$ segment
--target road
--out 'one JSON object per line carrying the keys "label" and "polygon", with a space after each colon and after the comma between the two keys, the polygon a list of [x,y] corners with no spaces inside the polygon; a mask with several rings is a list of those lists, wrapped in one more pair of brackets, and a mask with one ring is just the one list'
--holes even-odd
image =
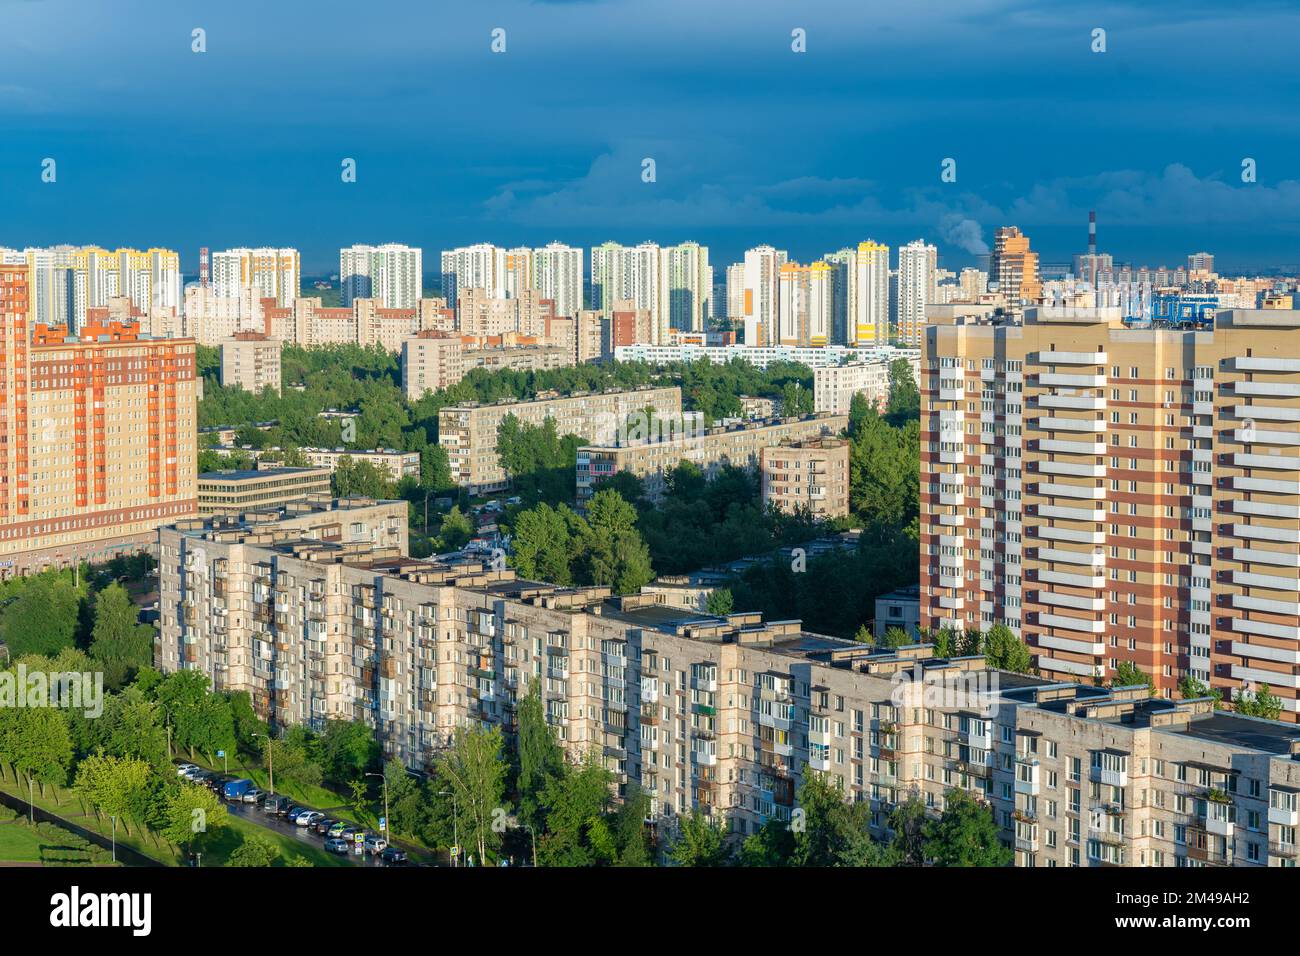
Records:
{"label": "road", "polygon": [[[301,843],[312,845],[322,850],[326,837],[289,822],[283,817],[265,813],[259,805],[232,802],[223,798],[223,802],[230,813]],[[351,852],[347,858],[356,865],[365,866],[383,866],[378,854],[370,854],[360,857]]]}

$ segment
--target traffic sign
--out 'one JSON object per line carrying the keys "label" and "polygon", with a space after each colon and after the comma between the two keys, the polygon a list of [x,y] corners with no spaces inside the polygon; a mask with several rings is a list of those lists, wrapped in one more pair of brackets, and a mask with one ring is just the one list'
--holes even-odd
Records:
{"label": "traffic sign", "polygon": [[378,826],[381,831],[386,831],[387,828],[386,825],[387,822],[385,817],[380,817],[378,822]]}
{"label": "traffic sign", "polygon": [[453,857],[457,857],[460,852],[460,848],[457,846],[452,846],[450,849],[450,855]]}

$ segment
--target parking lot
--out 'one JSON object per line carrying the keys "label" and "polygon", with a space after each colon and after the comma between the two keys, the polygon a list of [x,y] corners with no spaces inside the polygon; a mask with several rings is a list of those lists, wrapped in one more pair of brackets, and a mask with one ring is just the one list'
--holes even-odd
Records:
{"label": "parking lot", "polygon": [[[246,802],[238,798],[227,798],[215,784],[236,781],[238,776],[202,771],[198,780],[187,778],[194,785],[203,785],[215,790],[230,813],[297,842],[314,845],[318,849],[323,848],[329,838],[326,834],[318,833],[314,826],[300,826],[288,819],[284,813],[271,813],[266,810],[266,799],[259,798],[257,802]],[[380,852],[365,851],[361,856],[356,853],[354,845],[349,847],[345,857],[355,865],[366,866],[409,865],[404,862],[385,861]],[[303,804],[294,803],[277,796],[274,800],[288,803],[286,810],[293,808],[316,809]],[[328,810],[320,810],[326,818],[332,818]],[[188,764],[177,762],[178,772]],[[369,835],[378,836],[374,830],[364,830]]]}

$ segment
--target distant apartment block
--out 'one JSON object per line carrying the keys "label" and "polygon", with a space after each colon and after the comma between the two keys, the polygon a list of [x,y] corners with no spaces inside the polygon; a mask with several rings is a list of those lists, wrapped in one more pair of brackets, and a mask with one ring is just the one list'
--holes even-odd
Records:
{"label": "distant apartment block", "polygon": [[26,265],[0,265],[0,428],[0,575],[22,574],[149,547],[158,526],[196,513],[196,397],[194,342],[182,339],[156,340],[141,336],[135,325],[86,326],[78,333],[28,322],[29,296]]}
{"label": "distant apartment block", "polygon": [[387,244],[379,246],[357,245],[340,250],[340,278],[341,300],[344,307],[350,307],[356,299],[373,299],[379,307],[390,309],[414,309],[423,294],[423,262],[421,249],[399,244]]}
{"label": "distant apartment block", "polygon": [[645,408],[652,408],[652,419],[681,419],[681,393],[678,387],[634,389],[482,405],[472,403],[444,408],[439,413],[439,442],[447,451],[453,480],[474,494],[508,487],[508,478],[497,457],[497,432],[501,421],[511,414],[522,423],[539,426],[549,419],[554,420],[559,435],[576,434],[595,442],[613,442],[625,431],[630,417],[643,415]]}
{"label": "distant apartment block", "polygon": [[763,449],[787,442],[838,435],[847,425],[847,416],[812,416],[800,419],[787,419],[771,423],[747,423],[704,430],[665,440],[638,441],[621,445],[592,444],[579,449],[577,460],[577,497],[580,505],[592,496],[594,484],[618,472],[627,472],[641,479],[645,495],[651,501],[660,500],[665,492],[665,474],[684,460],[696,464],[707,477],[713,477],[727,464],[757,472]]}
{"label": "distant apartment block", "polygon": [[839,365],[827,365],[814,368],[814,410],[820,413],[849,414],[853,396],[861,394],[870,406],[882,413],[888,404],[890,393],[890,361],[850,362]]}
{"label": "distant apartment block", "polygon": [[760,453],[761,496],[764,508],[772,507],[789,514],[806,514],[814,518],[825,519],[848,516],[849,510],[849,442],[839,438],[814,438],[793,441],[783,445],[764,448]]}
{"label": "distant apartment block", "polygon": [[920,349],[897,349],[887,345],[868,348],[830,345],[822,347],[781,346],[757,347],[740,344],[687,344],[671,345],[619,344],[614,349],[615,360],[622,362],[644,362],[660,364],[703,360],[723,364],[734,359],[742,359],[763,370],[773,362],[797,362],[814,368],[854,361],[879,361],[902,356],[919,361]]}
{"label": "distant apartment block", "polygon": [[238,387],[252,394],[259,395],[267,387],[277,394],[281,392],[281,355],[283,343],[262,333],[251,331],[242,331],[221,342],[220,349],[220,376],[223,387]]}
{"label": "distant apartment block", "polygon": [[420,478],[421,460],[419,451],[401,451],[394,449],[351,449],[299,448],[311,466],[327,468],[331,473],[336,470],[341,459],[348,458],[354,462],[365,461],[385,473],[394,483],[406,478]]}
{"label": "distant apartment block", "polygon": [[575,356],[572,347],[540,344],[536,338],[515,335],[475,337],[443,332],[423,331],[402,343],[401,362],[403,390],[408,400],[415,401],[427,392],[449,387],[457,383],[472,369],[481,368],[487,371],[515,370],[542,371],[575,365]]}
{"label": "distant apartment block", "polygon": [[1296,527],[1300,470],[1300,311],[1238,310],[1219,312],[1211,329],[1126,328],[1117,310],[1028,308],[1023,325],[972,323],[929,327],[923,378],[921,432],[921,626],[986,627],[1000,617],[1023,634],[1044,674],[1085,681],[1111,677],[1123,661],[1137,665],[1167,695],[1188,674],[1229,696],[1266,683],[1283,702],[1285,720],[1296,721],[1300,680],[1300,532]]}
{"label": "distant apartment block", "polygon": [[249,293],[255,299],[272,299],[279,307],[290,307],[301,292],[301,274],[300,257],[297,250],[288,248],[239,248],[211,253],[211,293],[215,298],[235,299]]}
{"label": "distant apartment block", "polygon": [[329,496],[331,488],[330,469],[318,467],[308,468],[277,467],[257,470],[239,470],[208,472],[200,474],[197,481],[199,510],[199,516],[230,515],[236,516],[261,509],[276,508],[294,501],[301,501],[313,496]]}

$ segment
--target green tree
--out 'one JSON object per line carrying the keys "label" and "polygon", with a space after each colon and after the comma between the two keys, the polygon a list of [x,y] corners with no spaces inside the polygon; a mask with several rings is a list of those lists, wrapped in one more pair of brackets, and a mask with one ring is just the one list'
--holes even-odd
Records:
{"label": "green tree", "polygon": [[648,549],[636,528],[637,515],[635,509],[614,491],[607,489],[596,493],[587,504],[586,522],[588,527],[583,549],[588,578],[593,584],[610,586],[617,594],[635,593],[654,578]]}
{"label": "green tree", "polygon": [[1189,673],[1180,681],[1179,688],[1180,695],[1184,699],[1190,699],[1211,698],[1214,702],[1213,706],[1217,710],[1222,706],[1222,692],[1217,689],[1212,689]]}
{"label": "green tree", "polygon": [[898,865],[921,866],[925,863],[925,825],[927,820],[926,807],[919,798],[910,798],[896,805],[889,815],[889,826],[893,833],[891,849],[896,855]]}
{"label": "green tree", "polygon": [[991,626],[984,637],[986,661],[989,667],[1020,674],[1028,674],[1032,666],[1032,657],[1028,648],[1004,623],[998,622]]}
{"label": "green tree", "polygon": [[799,818],[791,824],[794,834],[790,862],[796,866],[873,866],[886,864],[885,855],[881,848],[873,843],[869,834],[870,812],[869,804],[861,801],[850,803],[845,801],[838,778],[808,768],[805,772],[797,796]]}
{"label": "green tree", "polygon": [[1280,718],[1282,707],[1282,701],[1277,695],[1273,695],[1269,684],[1261,683],[1255,691],[1248,690],[1238,691],[1233,700],[1234,710],[1242,715],[1275,720]]}
{"label": "green tree", "polygon": [[228,812],[217,796],[206,787],[173,783],[163,801],[159,830],[161,836],[175,846],[184,848],[191,852],[200,852],[214,841],[219,831],[228,826]]}
{"label": "green tree", "polygon": [[607,818],[611,800],[612,775],[596,752],[588,752],[576,766],[568,768],[564,775],[549,780],[541,801],[546,814],[547,831],[538,844],[539,861],[544,865],[569,867],[608,864],[614,861],[616,849]]}
{"label": "green tree", "polygon": [[7,645],[11,661],[30,654],[53,657],[62,650],[73,646],[79,611],[79,598],[70,581],[65,578],[48,575],[39,575],[28,580],[13,602],[0,613],[0,641]]}
{"label": "green tree", "polygon": [[149,787],[151,769],[148,763],[137,758],[125,758],[102,754],[86,756],[79,764],[72,789],[103,817],[116,816],[129,835],[131,823],[143,824],[146,815],[144,809]]}
{"label": "green tree", "polygon": [[502,839],[501,831],[493,825],[505,811],[504,798],[507,767],[502,753],[503,739],[500,728],[488,729],[462,729],[457,732],[452,749],[437,761],[438,775],[455,795],[462,838],[477,849],[478,861],[485,866],[489,863],[489,852],[495,852]]}
{"label": "green tree", "polygon": [[882,647],[894,649],[906,646],[913,642],[905,629],[896,625],[892,625],[887,628],[880,642]]}
{"label": "green tree", "polygon": [[540,680],[534,680],[518,707],[519,730],[517,740],[518,764],[517,786],[520,818],[540,832],[545,825],[543,797],[552,781],[562,778],[566,771],[565,754],[557,741],[553,728],[546,722]]}
{"label": "green tree", "polygon": [[734,598],[732,592],[729,588],[722,587],[713,590],[709,595],[706,602],[706,609],[709,614],[721,617],[725,617],[734,611]]}
{"label": "green tree", "polygon": [[695,810],[677,817],[677,833],[667,852],[668,859],[677,865],[689,867],[717,867],[727,865],[731,856],[726,841],[726,833],[718,823]]}
{"label": "green tree", "polygon": [[332,476],[335,494],[341,497],[357,496],[381,499],[392,499],[396,497],[396,485],[387,469],[380,467],[365,459],[355,459],[348,454],[339,458]]}
{"label": "green tree", "polygon": [[279,848],[268,840],[255,836],[245,838],[241,844],[230,854],[227,865],[233,867],[271,867],[281,856]]}
{"label": "green tree", "polygon": [[324,728],[315,743],[315,750],[324,778],[337,783],[344,783],[379,768],[381,757],[380,747],[371,729],[359,720],[346,720],[330,718],[326,720]]}
{"label": "green tree", "polygon": [[474,527],[467,516],[462,513],[457,506],[453,506],[448,514],[442,517],[439,545],[441,551],[455,551],[463,547],[474,536]]}
{"label": "green tree", "polygon": [[1137,665],[1130,661],[1121,661],[1115,670],[1112,686],[1122,687],[1145,685],[1154,692],[1154,684],[1151,677],[1142,671]]}
{"label": "green tree", "polygon": [[928,820],[924,825],[924,856],[937,866],[958,867],[995,867],[1011,865],[1014,854],[999,841],[997,825],[989,808],[979,803],[967,791],[952,789],[945,794],[945,808],[938,820]]}
{"label": "green tree", "polygon": [[544,501],[534,508],[520,512],[515,519],[511,543],[512,561],[520,576],[527,579],[566,585],[574,583],[571,564],[574,556],[575,544],[571,530],[579,519],[563,504],[554,509]]}
{"label": "green tree", "polygon": [[16,771],[40,784],[43,790],[45,784],[61,786],[66,784],[73,756],[72,743],[67,720],[63,711],[51,707],[25,708],[0,707],[0,762],[13,766]]}
{"label": "green tree", "polygon": [[890,394],[888,404],[888,415],[894,419],[919,417],[920,395],[916,380],[909,360],[900,358],[891,362],[889,372]]}
{"label": "green tree", "polygon": [[137,670],[151,663],[153,650],[153,628],[138,623],[138,613],[125,588],[115,582],[98,592],[94,604],[94,618],[90,655],[103,667],[105,683],[115,691],[132,678]]}

